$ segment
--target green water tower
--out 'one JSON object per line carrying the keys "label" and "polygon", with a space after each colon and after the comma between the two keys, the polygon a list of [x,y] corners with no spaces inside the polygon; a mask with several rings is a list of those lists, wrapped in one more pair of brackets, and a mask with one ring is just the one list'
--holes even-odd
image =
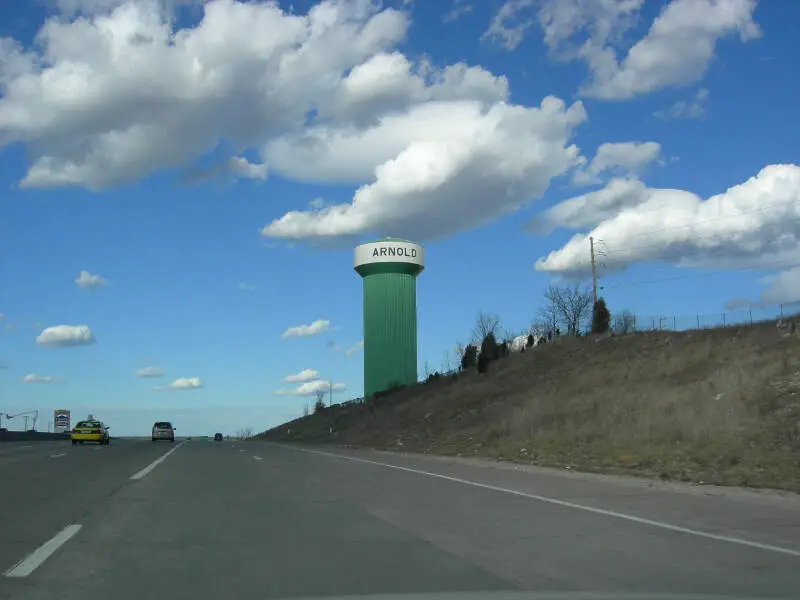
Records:
{"label": "green water tower", "polygon": [[363,280],[364,377],[364,397],[369,397],[394,385],[410,385],[417,382],[417,327],[416,304],[416,278],[424,268],[422,247],[409,241],[395,238],[386,238],[362,244],[355,248],[354,267]]}

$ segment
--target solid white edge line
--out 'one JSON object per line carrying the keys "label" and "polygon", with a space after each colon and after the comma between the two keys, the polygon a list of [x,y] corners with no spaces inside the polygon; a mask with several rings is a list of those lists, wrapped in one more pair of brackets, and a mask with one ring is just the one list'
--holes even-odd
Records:
{"label": "solid white edge line", "polygon": [[7,577],[18,578],[26,577],[40,566],[55,552],[75,535],[79,532],[83,525],[80,524],[70,524],[63,529],[52,538],[3,574]]}
{"label": "solid white edge line", "polygon": [[130,477],[131,480],[137,480],[141,479],[147,475],[173,453],[177,451],[180,447],[186,443],[186,440],[185,440],[179,444],[151,463]]}
{"label": "solid white edge line", "polygon": [[708,539],[740,545],[792,556],[800,557],[800,550],[771,545],[735,537],[720,535],[622,513],[556,499],[502,487],[432,472],[355,457],[279,444],[274,444],[282,447],[303,452],[383,467],[449,481],[471,486],[526,498],[550,504],[614,518],[671,531]]}

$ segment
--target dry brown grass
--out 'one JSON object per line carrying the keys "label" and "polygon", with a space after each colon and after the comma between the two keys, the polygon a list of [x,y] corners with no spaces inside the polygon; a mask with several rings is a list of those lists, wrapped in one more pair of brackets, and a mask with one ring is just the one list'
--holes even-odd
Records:
{"label": "dry brown grass", "polygon": [[771,322],[745,327],[686,332],[646,332],[617,337],[567,339],[493,363],[487,376],[470,373],[397,392],[374,403],[331,409],[283,425],[261,434],[265,439],[328,443],[468,456],[482,456],[590,471],[623,473],[719,484],[787,489],[800,492],[800,336]]}

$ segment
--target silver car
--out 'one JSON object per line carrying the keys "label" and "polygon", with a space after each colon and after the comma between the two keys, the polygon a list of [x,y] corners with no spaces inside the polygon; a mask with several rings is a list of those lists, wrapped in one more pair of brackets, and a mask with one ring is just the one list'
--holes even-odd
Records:
{"label": "silver car", "polygon": [[152,429],[152,441],[154,442],[160,440],[167,440],[171,442],[175,441],[175,429],[170,422],[160,421],[162,422],[155,422]]}

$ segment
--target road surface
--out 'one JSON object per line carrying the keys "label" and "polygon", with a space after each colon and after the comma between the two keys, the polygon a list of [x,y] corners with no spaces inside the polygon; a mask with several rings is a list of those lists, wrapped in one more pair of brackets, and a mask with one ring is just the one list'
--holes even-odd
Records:
{"label": "road surface", "polygon": [[563,590],[692,593],[798,598],[800,593],[800,500],[795,496],[681,486],[459,460],[336,449],[324,450],[260,443],[194,441],[170,443],[113,439],[110,446],[72,446],[67,442],[13,443],[0,447],[0,598],[33,599],[105,597],[114,599],[205,598],[245,599],[503,590]]}

